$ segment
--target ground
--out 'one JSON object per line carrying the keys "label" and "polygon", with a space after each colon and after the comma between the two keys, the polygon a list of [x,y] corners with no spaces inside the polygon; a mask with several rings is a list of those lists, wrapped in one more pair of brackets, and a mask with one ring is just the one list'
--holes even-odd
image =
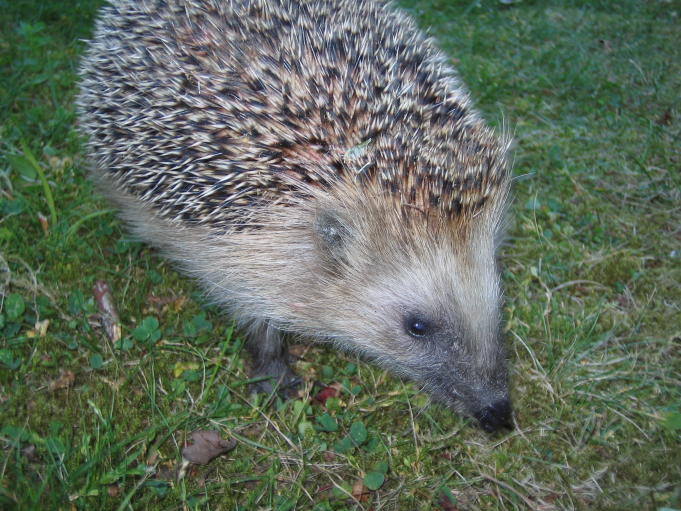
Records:
{"label": "ground", "polygon": [[[0,0],[0,507],[8,509],[471,510],[647,509],[681,508],[681,108],[681,3],[675,0],[621,1],[444,0],[400,2],[448,53],[490,123],[514,136],[514,200],[502,258],[506,291],[505,330],[511,354],[516,430],[489,437],[469,422],[433,404],[415,388],[359,360],[315,347],[299,348],[296,368],[306,381],[299,400],[249,403],[241,342],[229,319],[204,301],[199,290],[148,247],[131,241],[107,203],[94,192],[84,173],[83,143],[75,131],[73,102],[78,61],[100,3],[83,0]],[[181,451],[195,430],[212,430],[237,447],[207,464],[183,466]],[[120,320],[120,340],[114,328],[107,334],[93,289],[97,281],[107,282]]]}

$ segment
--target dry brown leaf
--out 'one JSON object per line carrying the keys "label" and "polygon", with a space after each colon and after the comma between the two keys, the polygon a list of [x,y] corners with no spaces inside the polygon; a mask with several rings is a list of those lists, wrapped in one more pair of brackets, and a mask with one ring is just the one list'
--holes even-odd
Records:
{"label": "dry brown leaf", "polygon": [[150,293],[147,296],[147,301],[149,304],[159,308],[172,303],[180,299],[180,298],[173,295],[159,296]]}
{"label": "dry brown leaf", "polygon": [[48,234],[49,230],[49,222],[47,218],[47,217],[40,213],[38,213],[38,218],[44,234]]}
{"label": "dry brown leaf", "polygon": [[320,404],[324,406],[328,398],[337,397],[340,395],[340,391],[342,387],[342,383],[334,383],[330,385],[323,388],[314,396],[313,401]]}
{"label": "dry brown leaf", "polygon": [[54,391],[70,387],[74,383],[75,379],[75,374],[71,371],[62,369],[58,378],[49,382],[48,387],[48,391]]}
{"label": "dry brown leaf", "polygon": [[150,307],[145,308],[145,312],[152,314],[158,314],[165,315],[169,310],[172,312],[179,312],[183,307],[186,302],[186,297],[173,295],[159,296],[149,293],[147,296],[147,303]]}
{"label": "dry brown leaf", "polygon": [[191,463],[204,465],[209,463],[213,459],[233,449],[236,445],[236,440],[227,441],[221,438],[217,431],[198,430],[191,434],[191,440],[193,443],[183,448],[182,455],[185,460]]}
{"label": "dry brown leaf", "polygon": [[360,502],[365,502],[368,500],[370,493],[364,484],[362,479],[357,479],[353,485],[352,490],[352,496]]}
{"label": "dry brown leaf", "polygon": [[36,321],[34,328],[30,330],[26,333],[27,337],[31,338],[40,337],[44,337],[46,334],[50,323],[48,319],[40,321]]}
{"label": "dry brown leaf", "polygon": [[113,342],[117,342],[121,336],[121,330],[119,317],[115,306],[110,286],[105,281],[97,280],[93,288],[93,294],[99,310],[102,324],[109,339]]}
{"label": "dry brown leaf", "polygon": [[116,497],[120,496],[121,492],[121,487],[116,484],[107,487],[107,492],[108,496],[112,497]]}

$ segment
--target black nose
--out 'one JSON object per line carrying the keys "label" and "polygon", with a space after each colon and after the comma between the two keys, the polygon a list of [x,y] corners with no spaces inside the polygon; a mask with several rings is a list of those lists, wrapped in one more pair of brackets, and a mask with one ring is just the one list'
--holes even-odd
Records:
{"label": "black nose", "polygon": [[513,427],[511,420],[511,405],[509,399],[503,399],[497,401],[475,413],[475,417],[479,422],[482,429],[489,433],[494,432],[502,428],[512,429]]}

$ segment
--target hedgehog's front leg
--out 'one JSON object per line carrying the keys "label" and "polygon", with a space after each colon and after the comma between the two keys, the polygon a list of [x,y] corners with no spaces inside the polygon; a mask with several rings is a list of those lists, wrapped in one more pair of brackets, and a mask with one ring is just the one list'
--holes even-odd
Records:
{"label": "hedgehog's front leg", "polygon": [[250,388],[251,392],[260,392],[270,394],[276,390],[283,398],[289,398],[294,396],[297,388],[301,381],[290,368],[288,364],[289,357],[287,344],[280,330],[267,322],[263,321],[251,325],[246,345],[247,350],[251,356],[252,363],[250,378],[266,378],[251,384]]}

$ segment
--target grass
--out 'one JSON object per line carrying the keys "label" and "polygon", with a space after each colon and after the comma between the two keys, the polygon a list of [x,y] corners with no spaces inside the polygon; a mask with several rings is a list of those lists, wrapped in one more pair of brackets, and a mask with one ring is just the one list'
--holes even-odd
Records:
{"label": "grass", "polygon": [[[518,1],[508,5],[490,0],[401,2],[451,55],[482,110],[494,124],[510,126],[515,138],[515,198],[507,246],[504,250],[507,332],[512,358],[517,431],[490,438],[446,410],[431,405],[414,388],[365,363],[314,347],[301,349],[297,370],[307,381],[304,398],[262,407],[248,403],[240,338],[220,311],[203,303],[197,289],[146,246],[131,242],[110,210],[84,177],[82,145],[74,129],[73,100],[78,59],[93,23],[97,1],[0,0],[0,507],[6,509],[191,509],[438,510],[681,509],[681,112],[678,101],[681,88],[681,4],[677,1]],[[235,450],[205,466],[191,466],[178,478],[184,441],[195,429],[214,429],[239,441]],[[121,319],[122,339],[112,344],[100,328],[92,288],[99,279],[109,283]],[[328,400],[326,410],[312,401],[314,381],[342,384],[341,396]]]}

